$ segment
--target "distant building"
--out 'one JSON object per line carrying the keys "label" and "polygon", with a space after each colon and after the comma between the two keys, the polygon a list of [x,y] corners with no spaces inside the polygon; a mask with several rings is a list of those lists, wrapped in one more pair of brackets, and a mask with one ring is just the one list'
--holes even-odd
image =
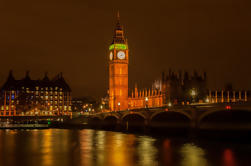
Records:
{"label": "distant building", "polygon": [[184,73],[180,72],[176,73],[169,70],[169,74],[162,73],[162,79],[160,82],[160,91],[162,92],[163,98],[163,102],[164,104],[168,104],[169,102],[177,104],[182,103],[198,102],[202,100],[205,100],[207,95],[207,77],[205,72],[203,75],[199,75],[195,70],[194,74],[190,76],[188,72],[184,72]]}
{"label": "distant building", "polygon": [[32,80],[29,75],[29,72],[27,72],[25,78],[16,81],[11,70],[8,77],[4,84],[1,88],[0,97],[1,97],[0,116],[50,116],[67,115],[71,115],[71,90],[69,86],[64,79],[62,73],[58,75],[53,79],[48,79],[47,72],[42,80]]}
{"label": "distant building", "polygon": [[163,105],[163,96],[160,90],[158,89],[148,89],[138,90],[137,86],[136,85],[134,91],[132,91],[131,95],[128,100],[129,102],[129,109],[146,108],[158,107],[162,107]]}
{"label": "distant building", "polygon": [[93,108],[96,102],[93,98],[89,97],[76,97],[72,99],[72,112],[91,112],[89,111],[93,110]]}
{"label": "distant building", "polygon": [[230,103],[241,102],[245,102],[250,101],[250,91],[242,90],[213,90],[209,90],[208,97],[208,102],[211,103]]}
{"label": "distant building", "polygon": [[124,31],[120,23],[119,14],[118,14],[112,42],[109,48],[108,58],[109,62],[109,100],[106,98],[102,103],[109,101],[109,111],[115,111],[132,109],[145,108],[160,107],[174,105],[178,104],[183,105],[193,103],[217,103],[218,101],[225,102],[231,102],[242,101],[246,102],[248,99],[248,95],[247,91],[237,91],[239,92],[231,91],[226,91],[214,92],[208,91],[207,82],[207,75],[205,72],[202,74],[198,74],[195,70],[192,76],[187,72],[174,72],[170,70],[167,74],[165,73],[162,74],[162,78],[154,82],[151,89],[139,89],[136,85],[130,95],[128,85],[128,67],[130,55],[127,40],[124,35]]}
{"label": "distant building", "polygon": [[[163,74],[162,79],[156,81],[153,85],[152,89],[147,89],[139,90],[136,85],[131,94],[128,94],[128,74],[129,54],[129,50],[127,40],[124,36],[124,31],[120,23],[119,14],[118,14],[112,42],[109,48],[109,52],[108,56],[109,62],[109,110],[112,111],[124,110],[131,109],[149,107],[161,107],[169,103],[189,102],[193,100],[197,100],[202,97],[206,96],[206,74],[204,77],[200,76],[195,72],[193,77],[189,78],[188,73],[185,73],[183,77],[181,77],[181,74],[177,75],[170,71],[168,75]],[[188,94],[192,90],[196,91],[196,96]]]}

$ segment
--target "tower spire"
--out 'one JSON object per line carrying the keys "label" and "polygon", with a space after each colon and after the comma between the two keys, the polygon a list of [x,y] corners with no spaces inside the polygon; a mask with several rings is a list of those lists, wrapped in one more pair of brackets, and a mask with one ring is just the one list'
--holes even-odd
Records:
{"label": "tower spire", "polygon": [[112,44],[125,44],[126,42],[124,36],[123,28],[122,27],[120,23],[120,16],[119,11],[117,11],[116,22],[115,30],[114,33],[113,40]]}
{"label": "tower spire", "polygon": [[119,10],[117,12],[117,21],[119,22],[120,21],[120,17]]}

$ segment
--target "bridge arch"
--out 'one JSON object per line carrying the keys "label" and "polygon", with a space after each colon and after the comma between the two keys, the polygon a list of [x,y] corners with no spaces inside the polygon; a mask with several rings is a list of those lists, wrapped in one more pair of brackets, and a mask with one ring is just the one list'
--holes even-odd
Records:
{"label": "bridge arch", "polygon": [[241,112],[251,112],[251,110],[247,109],[233,109],[229,110],[223,109],[216,109],[209,111],[205,111],[204,113],[199,116],[198,121],[199,122],[205,118],[206,117],[212,114],[220,112],[227,112],[225,113],[230,112],[236,112],[240,111]]}
{"label": "bridge arch", "polygon": [[173,130],[177,133],[177,129],[181,129],[182,131],[187,130],[191,127],[192,118],[191,117],[189,114],[181,111],[160,111],[153,114],[152,114],[149,125],[150,125],[150,128],[154,130],[153,131]]}
{"label": "bridge arch", "polygon": [[102,118],[98,116],[93,116],[89,118],[88,123],[91,127],[98,128],[100,128],[102,124]]}
{"label": "bridge arch", "polygon": [[220,109],[216,110],[208,111],[202,114],[198,119],[198,124],[199,128],[204,129],[236,129],[238,128],[243,129],[247,129],[251,124],[251,110],[245,109],[235,109],[229,110],[223,109]]}
{"label": "bridge arch", "polygon": [[120,118],[118,115],[114,114],[107,114],[109,115],[105,115],[103,118],[103,120],[107,119],[108,118],[112,118],[112,117],[117,119],[118,121]]}
{"label": "bridge arch", "polygon": [[170,113],[180,114],[184,116],[190,120],[192,120],[192,116],[188,113],[184,111],[178,110],[172,110],[168,111],[162,110],[160,111],[158,111],[152,114],[150,118],[150,121],[156,116],[160,115],[158,114],[167,113],[167,114],[169,113],[172,114]]}
{"label": "bridge arch", "polygon": [[122,120],[127,116],[137,115],[141,117],[146,120],[147,119],[145,115],[143,113],[131,111],[127,113],[122,116],[121,119]]}
{"label": "bridge arch", "polygon": [[121,121],[122,119],[122,127],[127,130],[141,130],[145,128],[146,122],[146,118],[142,113],[136,112],[129,112],[131,113],[126,113],[126,114],[122,116]]}
{"label": "bridge arch", "polygon": [[110,130],[111,129],[116,129],[117,125],[118,127],[119,117],[117,115],[113,114],[108,114],[110,115],[106,115],[103,119],[102,127]]}

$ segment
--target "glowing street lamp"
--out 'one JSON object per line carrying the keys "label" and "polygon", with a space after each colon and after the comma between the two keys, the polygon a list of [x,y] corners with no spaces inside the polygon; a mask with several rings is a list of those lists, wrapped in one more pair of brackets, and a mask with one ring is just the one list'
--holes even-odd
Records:
{"label": "glowing street lamp", "polygon": [[120,112],[120,102],[118,102],[118,109]]}
{"label": "glowing street lamp", "polygon": [[196,92],[193,88],[191,91],[191,96],[195,96],[196,94]]}
{"label": "glowing street lamp", "polygon": [[194,103],[195,101],[195,97],[197,94],[195,89],[194,88],[191,90],[191,94],[193,101]]}
{"label": "glowing street lamp", "polygon": [[148,99],[149,101],[148,97],[145,97],[145,102],[146,106],[144,107],[148,108]]}

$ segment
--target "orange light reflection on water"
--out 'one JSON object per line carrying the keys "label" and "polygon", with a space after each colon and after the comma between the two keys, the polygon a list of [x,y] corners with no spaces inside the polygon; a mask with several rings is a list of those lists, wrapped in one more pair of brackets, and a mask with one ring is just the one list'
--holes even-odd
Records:
{"label": "orange light reflection on water", "polygon": [[181,165],[184,166],[208,166],[208,163],[205,157],[205,151],[201,148],[193,144],[188,143],[183,145],[180,152],[183,157],[182,162],[181,160]]}

